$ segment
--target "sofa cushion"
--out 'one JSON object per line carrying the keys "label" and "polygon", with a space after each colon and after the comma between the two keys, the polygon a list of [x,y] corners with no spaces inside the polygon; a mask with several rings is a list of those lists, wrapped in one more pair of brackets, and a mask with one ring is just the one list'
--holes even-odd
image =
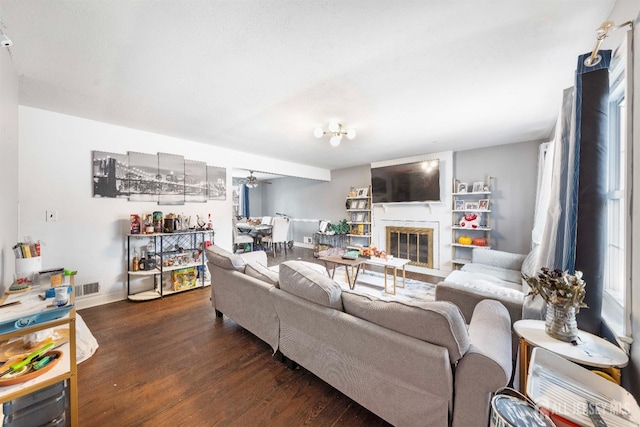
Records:
{"label": "sofa cushion", "polygon": [[302,298],[321,305],[343,311],[340,285],[328,277],[323,275],[317,271],[300,261],[287,261],[279,265],[279,287],[283,290]]}
{"label": "sofa cushion", "polygon": [[472,273],[480,273],[489,275],[501,280],[514,283],[515,284],[514,289],[519,289],[520,284],[522,279],[520,270],[512,270],[494,266],[483,264],[470,263],[464,265],[461,269],[461,271],[466,271]]}
{"label": "sofa cushion", "polygon": [[[296,259],[297,262],[305,265],[321,274],[321,275],[329,277],[329,274],[324,266],[319,264],[307,261],[297,260]],[[269,267],[269,270],[279,273],[279,265],[277,265]]]}
{"label": "sofa cushion", "polygon": [[279,288],[279,275],[275,272],[266,267],[260,263],[254,261],[248,263],[245,268],[245,274],[252,277],[256,278],[265,282],[273,285]]}
{"label": "sofa cushion", "polygon": [[445,301],[431,302],[433,301],[404,302],[380,300],[371,296],[359,294],[352,291],[344,290],[342,296],[344,311],[349,314],[395,331],[448,349],[450,361],[455,364],[469,349],[470,341],[463,315],[455,304]]}
{"label": "sofa cushion", "polygon": [[517,254],[513,253],[483,248],[474,248],[472,251],[472,263],[477,263],[490,265],[511,270],[521,270],[522,264],[526,255]]}
{"label": "sofa cushion", "polygon": [[241,257],[225,250],[214,244],[209,246],[207,249],[207,260],[217,266],[227,270],[236,270],[244,273],[246,264],[245,260]]}
{"label": "sofa cushion", "polygon": [[494,285],[496,287],[508,289],[513,291],[522,292],[522,286],[521,282],[514,283],[499,278],[490,273],[472,272],[464,270],[454,270],[443,280],[448,283],[463,284],[470,282],[483,282]]}

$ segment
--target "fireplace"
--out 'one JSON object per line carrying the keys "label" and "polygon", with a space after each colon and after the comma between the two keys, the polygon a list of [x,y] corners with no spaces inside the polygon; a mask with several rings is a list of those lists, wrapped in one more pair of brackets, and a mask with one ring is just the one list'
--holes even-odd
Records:
{"label": "fireplace", "polygon": [[434,249],[433,242],[433,228],[402,227],[388,226],[386,229],[386,253],[398,258],[410,259],[410,265],[419,266],[429,268],[433,268],[433,253]]}

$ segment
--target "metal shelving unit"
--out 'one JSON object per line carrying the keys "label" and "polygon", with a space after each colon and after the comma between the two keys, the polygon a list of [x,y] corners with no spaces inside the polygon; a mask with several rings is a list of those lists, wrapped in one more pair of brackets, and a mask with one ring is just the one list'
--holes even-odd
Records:
{"label": "metal shelving unit", "polygon": [[[214,234],[213,230],[204,230],[202,231],[186,231],[171,233],[137,234],[128,234],[127,239],[127,294],[129,299],[135,301],[142,301],[160,298],[164,296],[210,285],[210,281],[206,281],[206,258],[205,254],[206,242],[213,243]],[[155,266],[149,269],[132,271],[132,263],[134,246],[142,256],[144,249],[151,240],[156,251],[153,257]],[[153,288],[142,291],[132,292],[132,278],[143,278],[145,277],[151,278],[153,282]],[[176,281],[181,274],[182,284]],[[197,280],[193,276],[194,269]]]}

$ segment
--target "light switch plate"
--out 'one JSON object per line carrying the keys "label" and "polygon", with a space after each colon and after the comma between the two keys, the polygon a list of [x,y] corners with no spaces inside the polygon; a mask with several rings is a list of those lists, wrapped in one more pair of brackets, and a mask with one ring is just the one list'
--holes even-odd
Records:
{"label": "light switch plate", "polygon": [[46,210],[46,221],[48,222],[52,222],[57,221],[58,217],[57,211],[55,210]]}

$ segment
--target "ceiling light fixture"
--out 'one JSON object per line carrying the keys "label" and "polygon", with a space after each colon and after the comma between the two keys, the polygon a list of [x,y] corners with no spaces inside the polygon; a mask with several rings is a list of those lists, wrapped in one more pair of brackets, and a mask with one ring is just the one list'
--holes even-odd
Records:
{"label": "ceiling light fixture", "polygon": [[314,130],[314,136],[317,138],[321,138],[325,135],[331,135],[330,140],[330,144],[336,148],[341,142],[343,135],[352,140],[356,137],[356,133],[355,129],[351,128],[343,130],[343,125],[339,123],[335,122],[330,122],[327,131],[326,131],[319,127]]}

